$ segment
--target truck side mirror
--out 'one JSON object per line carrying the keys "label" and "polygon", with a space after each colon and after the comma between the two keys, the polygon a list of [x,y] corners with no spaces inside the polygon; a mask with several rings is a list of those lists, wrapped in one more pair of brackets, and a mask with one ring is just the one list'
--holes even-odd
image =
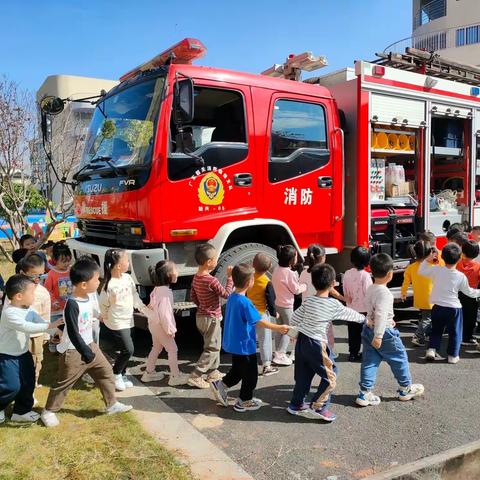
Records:
{"label": "truck side mirror", "polygon": [[194,92],[193,81],[190,79],[183,79],[185,80],[177,81],[175,86],[174,101],[174,109],[173,113],[174,117],[174,121],[177,126],[189,123],[193,120],[194,112]]}

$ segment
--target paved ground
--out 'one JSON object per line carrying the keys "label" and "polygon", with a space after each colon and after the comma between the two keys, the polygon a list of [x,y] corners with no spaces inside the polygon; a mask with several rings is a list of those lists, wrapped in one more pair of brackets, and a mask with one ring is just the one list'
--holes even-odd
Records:
{"label": "paved ground", "polygon": [[[396,386],[387,365],[382,365],[376,390],[383,400],[381,406],[362,409],[355,406],[354,401],[357,391],[360,365],[347,362],[346,326],[336,326],[339,378],[332,406],[338,418],[334,424],[324,424],[316,420],[290,416],[285,410],[291,395],[293,378],[293,367],[284,367],[279,374],[265,378],[260,377],[256,395],[266,403],[259,411],[241,414],[216,405],[208,392],[188,388],[176,389],[168,387],[165,380],[151,385],[151,389],[174,411],[178,413],[235,461],[257,480],[311,480],[331,478],[337,480],[362,478],[395,465],[408,462],[455,447],[479,438],[480,420],[478,413],[480,406],[480,355],[471,350],[462,350],[462,359],[456,366],[443,363],[427,364],[421,359],[424,349],[411,349],[409,340],[414,327],[407,322],[400,325],[408,349],[414,381],[423,383],[426,388],[425,398],[403,403],[395,399]],[[199,352],[194,346],[198,334],[192,329],[187,329],[179,339],[180,357],[183,371],[189,371]],[[136,336],[136,355],[132,373],[138,373],[150,345],[149,333],[137,331]],[[229,355],[222,355],[222,370],[228,370]],[[158,363],[161,370],[167,368],[164,353]]]}

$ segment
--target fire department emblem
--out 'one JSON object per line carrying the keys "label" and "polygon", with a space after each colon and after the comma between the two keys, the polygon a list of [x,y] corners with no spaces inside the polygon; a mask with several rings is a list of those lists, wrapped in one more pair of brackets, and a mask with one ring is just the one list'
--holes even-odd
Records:
{"label": "fire department emblem", "polygon": [[201,203],[205,205],[219,205],[223,202],[225,190],[222,181],[218,175],[212,172],[210,172],[202,179],[199,185],[198,192],[198,196]]}

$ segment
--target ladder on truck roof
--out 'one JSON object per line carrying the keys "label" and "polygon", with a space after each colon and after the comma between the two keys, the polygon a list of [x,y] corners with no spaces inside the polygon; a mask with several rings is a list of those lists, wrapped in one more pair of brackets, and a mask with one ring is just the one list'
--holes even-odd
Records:
{"label": "ladder on truck roof", "polygon": [[310,52],[304,52],[304,53],[297,55],[291,53],[283,64],[276,64],[261,73],[261,75],[276,77],[282,77],[282,78],[296,81],[300,81],[301,74],[302,70],[307,71],[313,71],[324,67],[328,65],[326,57],[322,56],[315,56]]}
{"label": "ladder on truck roof", "polygon": [[372,62],[378,64],[399,69],[455,81],[472,85],[480,85],[480,68],[469,64],[461,64],[449,59],[444,58],[433,52],[429,52],[413,48],[406,48],[405,53],[397,53],[393,52],[387,53],[375,53],[380,58]]}

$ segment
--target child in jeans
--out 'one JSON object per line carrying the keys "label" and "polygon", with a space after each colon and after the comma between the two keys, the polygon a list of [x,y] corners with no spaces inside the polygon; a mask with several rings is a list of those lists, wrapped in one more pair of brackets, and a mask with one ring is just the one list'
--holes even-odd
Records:
{"label": "child in jeans", "polygon": [[[289,325],[293,314],[294,296],[302,293],[307,290],[307,285],[299,283],[299,274],[291,269],[297,262],[297,250],[291,245],[285,245],[278,248],[278,261],[279,265],[275,268],[272,277],[272,283],[276,297],[275,304],[278,314],[277,323],[281,325]],[[291,352],[290,359],[287,355],[287,351],[290,341],[290,336],[277,333],[275,335],[275,352],[273,358],[273,363],[280,365],[287,366],[293,363],[295,353]]]}
{"label": "child in jeans", "polygon": [[158,381],[163,379],[164,375],[163,373],[155,371],[156,360],[164,348],[168,355],[168,362],[170,370],[170,374],[168,382],[168,386],[177,386],[185,384],[188,380],[188,376],[180,372],[178,365],[178,360],[177,355],[178,349],[175,340],[175,334],[177,331],[175,318],[173,308],[173,295],[170,285],[176,283],[178,275],[175,263],[167,260],[162,260],[156,264],[155,268],[150,270],[150,274],[155,287],[151,293],[148,308],[152,310],[153,314],[148,321],[148,327],[152,337],[152,341],[153,345],[147,359],[146,368],[141,378],[142,382]]}
{"label": "child in jeans", "polygon": [[371,272],[376,282],[367,289],[365,301],[367,309],[367,322],[364,326],[362,335],[363,352],[361,370],[360,391],[355,403],[360,406],[378,405],[381,399],[372,392],[375,384],[377,372],[382,361],[386,361],[399,385],[398,394],[398,400],[407,401],[424,393],[424,387],[420,384],[413,384],[410,372],[407,353],[400,337],[400,333],[395,327],[393,305],[393,296],[387,286],[393,277],[393,260],[389,255],[381,253],[373,256],[370,263]]}
{"label": "child in jeans", "polygon": [[211,388],[217,401],[227,408],[228,404],[227,390],[241,382],[239,397],[234,406],[234,411],[243,412],[257,410],[261,407],[261,400],[253,396],[258,378],[258,373],[256,349],[256,327],[267,328],[285,334],[290,330],[288,326],[274,324],[263,318],[253,304],[246,296],[246,292],[253,286],[255,270],[248,264],[239,264],[233,268],[232,274],[235,290],[229,297],[227,302],[223,338],[223,349],[232,354],[232,365],[230,370],[223,379],[219,379],[211,383]]}
{"label": "child in jeans", "polygon": [[70,273],[73,289],[72,295],[67,301],[64,312],[65,328],[59,345],[57,349],[60,354],[58,371],[56,384],[50,389],[45,408],[42,412],[41,419],[45,426],[52,427],[59,425],[59,421],[56,414],[62,407],[68,392],[83,375],[88,372],[100,390],[105,401],[107,414],[115,414],[129,411],[133,407],[117,402],[115,394],[115,382],[111,366],[93,339],[93,321],[95,313],[91,294],[96,292],[100,283],[98,265],[88,257],[79,259],[73,266]]}
{"label": "child in jeans", "polygon": [[44,333],[48,330],[57,328],[64,320],[60,319],[50,324],[31,308],[35,300],[36,283],[25,275],[18,274],[9,278],[5,285],[5,289],[9,304],[3,308],[0,320],[0,424],[5,422],[5,409],[11,402],[15,402],[11,422],[30,423],[36,422],[41,416],[32,410],[34,403],[35,375],[35,368],[33,359],[29,350],[30,334]]}
{"label": "child in jeans", "polygon": [[[327,337],[328,327],[332,320],[342,320],[363,324],[366,319],[363,315],[343,306],[338,300],[329,297],[331,291],[334,287],[336,274],[332,266],[324,264],[314,266],[311,271],[312,283],[316,290],[316,295],[307,298],[294,313],[291,320],[291,325],[298,330],[294,371],[295,385],[291,401],[287,411],[293,415],[309,413],[327,422],[332,422],[336,420],[336,415],[329,410],[331,395],[336,385],[336,373],[337,369]],[[315,374],[319,375],[320,381],[317,391],[313,396],[310,405],[305,403],[305,398],[309,394],[313,378]]]}
{"label": "child in jeans", "polygon": [[432,279],[419,274],[419,269],[422,262],[429,257],[433,247],[428,241],[420,240],[414,245],[413,249],[415,256],[415,261],[407,267],[404,273],[404,280],[401,289],[401,296],[404,301],[407,296],[407,292],[410,285],[413,287],[414,307],[420,311],[420,318],[417,329],[411,341],[412,345],[417,346],[425,346],[426,336],[430,334],[431,326],[431,314],[432,306],[430,302],[430,296],[433,286]]}
{"label": "child in jeans", "polygon": [[[370,273],[366,271],[370,261],[371,257],[369,250],[363,247],[357,246],[352,251],[350,256],[353,267],[345,272],[343,279],[343,289],[347,307],[348,307],[366,316],[365,294],[368,288],[373,283]],[[361,360],[361,355],[360,351],[361,345],[361,337],[363,326],[362,324],[350,322],[348,326],[349,362]]]}
{"label": "child in jeans", "polygon": [[[227,282],[224,288],[220,283],[211,273],[217,267],[217,253],[214,247],[209,243],[199,245],[195,252],[195,259],[198,265],[198,270],[193,279],[191,290],[191,299],[197,306],[196,325],[203,338],[203,351],[198,361],[195,369],[188,380],[188,385],[201,389],[209,388],[209,381],[217,380],[223,376],[218,370],[220,363],[221,335],[221,327],[222,315],[220,302],[221,298],[227,299],[233,288],[231,275],[232,267],[227,267]],[[207,375],[207,380],[203,379],[204,375]]]}
{"label": "child in jeans", "polygon": [[458,297],[460,292],[471,298],[480,298],[480,290],[471,288],[465,275],[457,270],[456,267],[461,258],[461,249],[456,243],[448,243],[442,250],[442,257],[446,266],[431,265],[433,254],[423,261],[419,269],[419,274],[432,278],[433,282],[433,287],[430,297],[430,301],[433,305],[432,312],[432,328],[430,336],[429,345],[425,358],[428,362],[435,360],[437,352],[440,347],[443,334],[446,329],[449,336],[447,351],[448,357],[448,363],[455,364],[459,361],[459,355],[462,338],[463,317],[462,306]]}
{"label": "child in jeans", "polygon": [[[272,267],[272,261],[266,254],[258,253],[253,260],[253,267],[255,270],[253,286],[247,291],[247,295],[259,312],[263,320],[269,321],[271,316],[275,319],[277,315],[275,305],[275,293],[271,282],[265,273]],[[271,330],[257,326],[256,333],[259,344],[261,367],[261,375],[266,376],[277,374],[280,370],[271,364],[272,358],[272,334]]]}
{"label": "child in jeans", "polygon": [[[474,288],[478,288],[480,281],[480,263],[475,259],[478,257],[480,248],[477,242],[470,240],[465,243],[462,247],[462,258],[457,265],[457,270],[463,273],[467,278],[470,287]],[[478,308],[478,303],[476,298],[471,298],[459,291],[459,299],[462,305],[463,323],[463,327],[462,344],[468,346],[475,346],[479,344],[473,336],[477,320]]]}

